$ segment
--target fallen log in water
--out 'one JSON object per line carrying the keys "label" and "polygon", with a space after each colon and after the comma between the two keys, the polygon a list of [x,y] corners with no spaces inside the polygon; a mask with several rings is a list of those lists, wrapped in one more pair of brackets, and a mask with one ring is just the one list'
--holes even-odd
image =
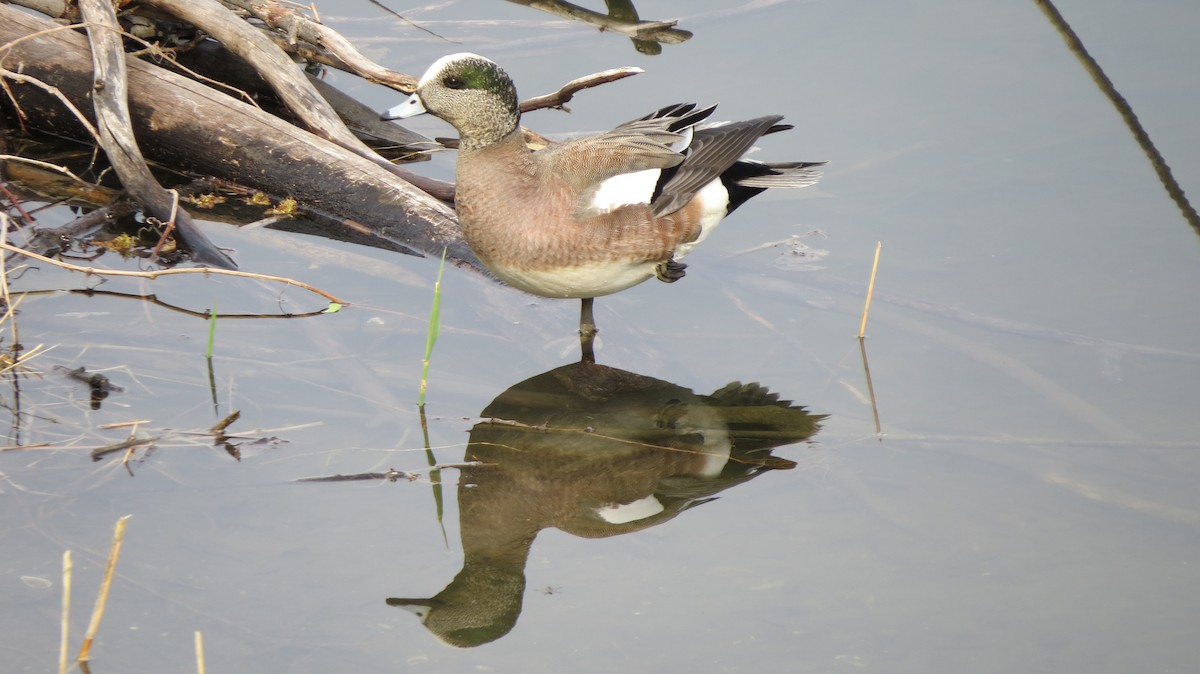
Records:
{"label": "fallen log in water", "polygon": [[[369,158],[303,130],[227,94],[138,59],[127,59],[130,113],[134,133],[145,155],[158,163],[196,174],[215,176],[278,195],[294,197],[304,209],[329,216],[320,219],[324,236],[388,248],[438,255],[444,247],[453,263],[482,269],[477,260],[462,240],[452,209]],[[9,95],[1,97],[0,108],[35,130],[93,141],[91,134],[52,92],[26,82],[30,77],[53,87],[90,120],[94,120],[92,100],[93,66],[87,38],[61,25],[0,4],[0,63]]]}

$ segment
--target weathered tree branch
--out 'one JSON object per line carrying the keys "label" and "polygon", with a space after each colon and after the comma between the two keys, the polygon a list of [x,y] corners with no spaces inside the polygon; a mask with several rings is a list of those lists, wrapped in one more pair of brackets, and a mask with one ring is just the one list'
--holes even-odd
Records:
{"label": "weathered tree branch", "polygon": [[169,13],[209,34],[253,66],[291,110],[310,131],[380,165],[425,192],[444,200],[453,192],[449,185],[402,169],[381,158],[349,131],[326,100],[320,96],[296,63],[260,31],[239,18],[216,0],[141,0],[145,4]]}
{"label": "weathered tree branch", "polygon": [[140,0],[144,4],[168,13],[195,26],[219,41],[229,49],[253,65],[270,84],[287,106],[311,132],[349,148],[360,145],[358,139],[348,130],[329,105],[312,87],[297,64],[262,33],[233,14],[216,0]]}
{"label": "weathered tree branch", "polygon": [[153,178],[133,135],[128,105],[125,55],[115,14],[109,0],[80,0],[80,7],[87,24],[92,49],[94,73],[93,100],[99,135],[99,141],[126,190],[162,222],[174,225],[179,239],[190,250],[195,261],[223,268],[236,268],[236,264],[207,238],[185,210],[175,208],[178,201]]}
{"label": "weathered tree branch", "polygon": [[[411,186],[378,164],[231,97],[159,67],[135,59],[128,61],[130,111],[135,137],[155,139],[141,146],[156,162],[205,175],[210,175],[282,196],[293,196],[306,211],[322,215],[320,235],[386,248],[440,254],[443,246],[454,263],[480,269],[480,264],[462,240],[452,209]],[[53,84],[66,99],[85,112],[91,107],[92,63],[86,38],[46,20],[0,3],[0,66]],[[13,105],[37,111],[34,128],[61,135],[90,139],[78,121],[51,95],[38,88],[9,81]],[[0,108],[10,101],[0,99]]]}
{"label": "weathered tree branch", "polygon": [[[250,24],[215,0],[143,0],[219,38],[222,46],[239,48],[248,66],[270,81],[271,90],[311,127],[333,143],[325,142],[295,126],[148,63],[128,57],[132,136],[142,138],[142,148],[154,161],[296,199],[305,213],[317,216],[321,235],[372,245],[438,254],[444,245],[454,263],[481,268],[463,242],[452,211],[445,202],[453,198],[453,185],[411,174],[388,163],[360,142],[328,108],[328,93],[318,94],[308,76],[270,39],[306,37],[343,50],[348,43],[327,28],[285,11],[273,2],[222,0],[230,4],[282,12],[273,32]],[[55,133],[78,136],[91,121],[81,112],[76,120],[61,113],[62,106],[49,99],[51,95],[91,113],[92,75],[88,46],[63,28],[0,4],[0,71],[13,106],[37,111],[37,128]],[[571,81],[555,93],[526,101],[523,110],[563,106],[579,90],[641,72],[638,68],[620,68]],[[354,124],[365,137],[392,136],[392,125]],[[202,67],[191,66],[213,78],[208,65],[236,61],[228,54],[216,53]],[[17,83],[30,82],[39,77],[50,84],[46,94]],[[181,54],[186,57],[216,43],[209,39]],[[223,70],[216,79],[249,91],[243,81],[231,82]],[[382,79],[371,67],[362,67],[369,78]],[[288,228],[286,219],[275,226]]]}
{"label": "weathered tree branch", "polygon": [[565,84],[556,92],[528,99],[520,103],[520,111],[527,112],[543,108],[562,108],[565,103],[569,102],[578,91],[621,79],[644,72],[642,68],[628,66],[603,71],[573,80]]}
{"label": "weathered tree branch", "polygon": [[368,59],[341,34],[292,10],[272,0],[221,0],[224,4],[245,10],[271,27],[281,30],[286,34],[314,44],[331,52],[356,73],[369,81],[382,84],[409,94],[416,88],[416,78],[388,69]]}
{"label": "weathered tree branch", "polygon": [[[632,6],[631,2],[607,2],[610,7],[610,14],[603,14],[566,2],[555,0],[509,0],[512,4],[521,5],[578,22],[594,25],[601,30],[608,30],[640,40],[673,44],[677,44],[691,40],[692,32],[676,28],[677,20],[666,20],[666,22],[645,22],[637,18],[637,12],[631,10]],[[628,4],[630,8],[617,7],[612,5]]]}

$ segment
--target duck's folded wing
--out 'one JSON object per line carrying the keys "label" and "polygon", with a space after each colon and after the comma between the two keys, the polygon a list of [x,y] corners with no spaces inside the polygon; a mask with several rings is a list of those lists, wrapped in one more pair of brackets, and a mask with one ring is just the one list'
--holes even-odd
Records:
{"label": "duck's folded wing", "polygon": [[748,151],[758,138],[774,129],[781,116],[769,116],[741,122],[727,123],[696,129],[691,143],[687,149],[685,161],[665,172],[653,203],[653,213],[657,218],[672,213],[687,204],[703,187],[716,180]]}
{"label": "duck's folded wing", "polygon": [[682,138],[680,134],[659,128],[643,129],[619,128],[606,133],[574,139],[547,148],[539,152],[541,164],[561,177],[574,182],[579,187],[585,187],[616,175],[650,169],[662,169],[680,164],[685,157],[671,146]]}
{"label": "duck's folded wing", "polygon": [[580,218],[608,211],[622,205],[641,203],[650,204],[663,170],[679,165],[685,159],[683,152],[693,141],[693,126],[707,118],[713,112],[713,107],[698,109],[696,105],[688,103],[667,106],[644,117],[627,122],[606,133],[571,140],[541,151],[540,163],[543,169],[553,172],[557,180],[567,182],[578,197],[576,212]]}

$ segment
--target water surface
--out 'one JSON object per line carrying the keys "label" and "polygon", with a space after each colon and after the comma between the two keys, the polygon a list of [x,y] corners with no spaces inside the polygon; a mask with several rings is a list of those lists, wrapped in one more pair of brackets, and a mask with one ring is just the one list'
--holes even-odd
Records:
{"label": "water surface", "polygon": [[[597,302],[601,363],[674,388],[653,407],[680,443],[696,441],[697,414],[712,428],[712,395],[731,382],[754,382],[824,418],[808,441],[772,449],[783,465],[705,495],[695,482],[667,481],[657,492],[665,510],[686,492],[689,506],[653,525],[601,538],[544,527],[525,551],[522,587],[494,611],[508,622],[474,647],[451,647],[390,599],[431,599],[453,584],[480,523],[460,518],[458,493],[485,478],[443,469],[439,508],[415,404],[436,263],[269,230],[207,229],[247,269],[299,278],[352,301],[352,308],[318,319],[220,322],[211,388],[204,358],[207,322],[142,302],[64,293],[27,298],[19,318],[22,343],[56,346],[37,362],[45,378],[24,377],[4,392],[12,429],[0,458],[5,611],[0,612],[0,657],[16,671],[45,671],[57,659],[61,553],[75,554],[73,634],[82,634],[116,518],[133,514],[91,671],[170,671],[192,668],[193,631],[203,631],[209,671],[761,672],[766,671],[1188,671],[1200,656],[1192,634],[1200,601],[1200,475],[1191,391],[1200,378],[1200,320],[1187,302],[1200,282],[1200,243],[1126,125],[1034,2],[678,2],[639,7],[646,19],[675,18],[696,36],[653,57],[635,52],[627,37],[562,22],[512,3],[447,3],[405,13],[451,43],[390,20],[369,2],[321,2],[323,20],[363,43],[373,58],[415,75],[446,52],[476,50],[504,64],[525,97],[548,92],[583,73],[636,64],[647,73],[579,95],[568,113],[536,111],[524,123],[549,135],[601,130],[678,100],[719,102],[722,119],[781,113],[798,128],[762,140],[762,160],[831,160],[818,187],[756,197],[690,257],[688,278],[670,286],[652,282]],[[430,369],[428,443],[437,462],[460,462],[486,407],[511,387],[576,359],[575,304],[526,297],[449,269],[442,283],[442,331]],[[1200,88],[1194,2],[1058,2],[1059,9],[1131,106],[1185,192],[1200,193]],[[145,293],[194,309],[307,310],[323,303],[298,291],[225,280],[161,280],[148,284],[106,282],[100,288]],[[521,507],[584,501],[550,489],[571,467],[545,475],[514,469],[505,482],[545,492],[501,492]],[[856,335],[875,242],[884,247],[866,344],[881,433],[877,431]],[[163,440],[125,469],[116,455],[93,464],[87,450],[127,438],[129,421]],[[104,370],[122,388],[93,411],[86,388],[53,372],[54,365]],[[88,288],[97,282],[42,268],[21,276],[21,289]],[[237,408],[240,462],[200,433]],[[388,471],[419,472],[417,481],[297,482],[302,478]],[[380,110],[394,103],[395,94],[335,75],[332,79]],[[587,472],[596,483],[624,480],[621,462]],[[512,574],[480,581],[468,594],[482,602]],[[417,169],[449,179],[452,153]],[[429,135],[450,135],[446,125],[425,117],[412,126]]]}

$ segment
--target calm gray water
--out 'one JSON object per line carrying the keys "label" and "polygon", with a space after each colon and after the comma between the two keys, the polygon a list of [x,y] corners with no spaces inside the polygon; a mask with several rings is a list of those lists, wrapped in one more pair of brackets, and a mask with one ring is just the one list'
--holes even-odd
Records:
{"label": "calm gray water", "polygon": [[[660,444],[695,442],[689,422],[724,409],[712,394],[731,382],[756,382],[824,419],[808,441],[773,449],[796,467],[707,481],[663,458],[564,442],[557,454],[536,431],[491,437],[475,423],[513,385],[574,361],[576,304],[529,298],[448,269],[442,283],[442,331],[430,366],[429,439],[436,462],[461,462],[469,440],[488,448],[499,469],[443,470],[441,524],[415,404],[436,263],[267,230],[208,229],[249,270],[298,278],[348,299],[354,307],[316,320],[221,321],[216,340],[214,403],[204,359],[207,322],[142,302],[61,293],[27,297],[18,320],[23,344],[56,346],[34,363],[47,374],[5,385],[9,445],[46,445],[0,452],[1,658],[7,671],[50,671],[58,655],[62,552],[74,554],[73,650],[85,628],[116,518],[133,514],[91,671],[194,671],[193,632],[203,632],[208,671],[770,672],[1186,672],[1200,660],[1194,633],[1200,604],[1200,459],[1193,388],[1200,380],[1200,318],[1191,304],[1200,283],[1200,242],[1122,119],[1034,2],[661,2],[639,7],[645,19],[678,18],[696,37],[646,57],[623,36],[563,22],[512,3],[448,3],[402,12],[454,43],[414,30],[363,1],[319,2],[324,20],[365,46],[371,57],[414,75],[448,51],[478,51],[504,64],[524,97],[545,93],[580,75],[624,64],[647,73],[578,95],[569,113],[536,111],[524,123],[549,135],[601,130],[681,99],[720,103],[718,118],[782,114],[798,128],[762,140],[762,160],[831,160],[818,187],[755,198],[690,257],[688,278],[670,286],[652,282],[597,302],[601,364],[648,377],[660,397],[588,411],[594,431],[660,434],[681,404],[689,411]],[[1130,105],[1185,192],[1200,200],[1199,6],[1188,0],[1062,2],[1057,7]],[[277,311],[321,308],[318,298],[273,286],[194,278],[100,284],[99,289],[144,293],[198,311]],[[660,515],[622,511],[627,532],[580,519],[622,498],[604,493],[658,475]],[[117,457],[92,463],[87,451],[130,435],[104,425],[138,420],[159,446],[124,469]],[[876,241],[884,246],[865,344],[882,433],[877,433],[856,335]],[[54,372],[54,366],[101,368],[122,388],[92,411],[85,388]],[[236,408],[244,444],[239,462],[198,434]],[[20,277],[21,290],[96,287],[95,282],[43,268]],[[389,470],[420,472],[417,482],[296,482],[302,478]],[[380,110],[397,101],[387,90],[333,78]],[[776,406],[782,437],[800,438],[798,412]],[[440,597],[426,623],[394,604]],[[422,117],[411,126],[428,135],[450,135],[444,123]],[[449,179],[452,153],[417,168]],[[458,627],[459,647],[442,643]]]}

